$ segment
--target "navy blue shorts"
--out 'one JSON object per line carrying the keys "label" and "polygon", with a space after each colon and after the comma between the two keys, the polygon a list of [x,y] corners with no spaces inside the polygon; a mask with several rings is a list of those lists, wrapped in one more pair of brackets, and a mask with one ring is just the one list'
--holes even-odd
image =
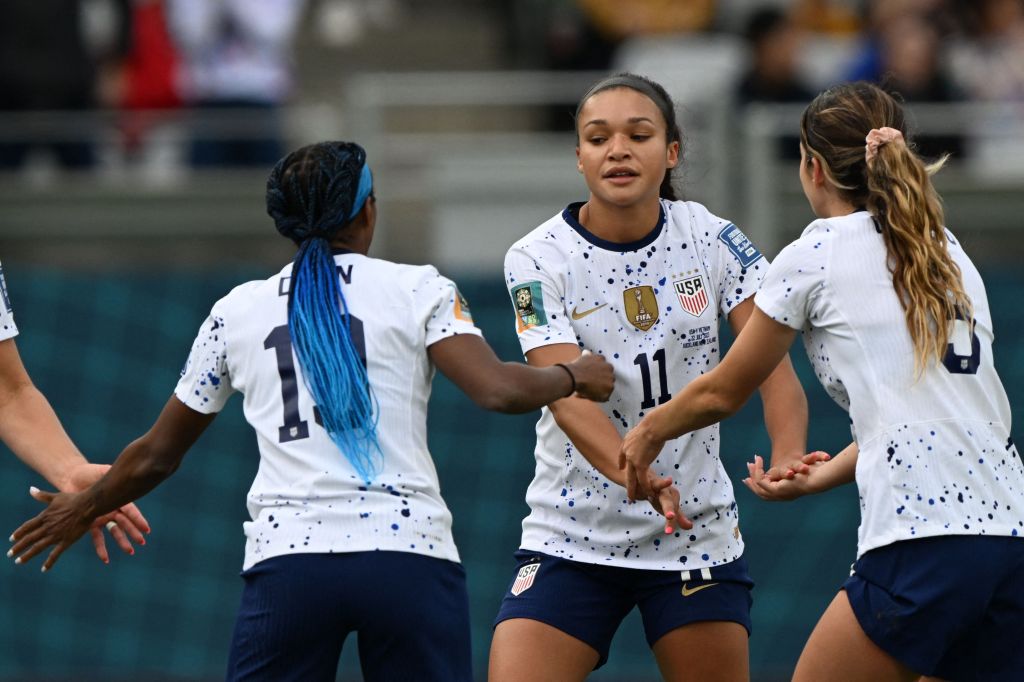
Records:
{"label": "navy blue shorts", "polygon": [[227,676],[227,681],[306,682],[334,682],[344,641],[350,632],[358,632],[358,649],[363,677],[368,681],[407,680],[472,682],[468,599],[463,566],[453,562],[405,552],[379,551],[331,554],[293,554],[266,559],[243,573],[245,585],[232,641]]}
{"label": "navy blue shorts", "polygon": [[944,536],[899,542],[867,552],[854,564],[854,572],[843,586],[862,629],[875,644],[916,673],[953,680],[1024,681],[1024,538],[985,536]]}
{"label": "navy blue shorts", "polygon": [[545,623],[581,640],[599,653],[598,668],[606,662],[611,641],[621,622],[634,607],[639,607],[648,644],[652,646],[665,634],[684,625],[704,621],[728,621],[740,623],[750,634],[751,628],[750,614],[752,581],[744,558],[718,567],[686,571],[656,571],[592,564],[558,558],[532,551],[518,550],[515,554],[518,567],[503,600],[494,624],[510,619],[525,618]]}

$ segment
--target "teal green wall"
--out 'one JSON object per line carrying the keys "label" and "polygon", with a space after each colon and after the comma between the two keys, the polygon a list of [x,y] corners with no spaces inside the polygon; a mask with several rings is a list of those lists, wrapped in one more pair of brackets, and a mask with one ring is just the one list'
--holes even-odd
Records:
{"label": "teal green wall", "polygon": [[[255,439],[241,417],[240,400],[235,399],[190,453],[175,476],[141,502],[154,530],[147,545],[132,558],[116,555],[109,566],[100,565],[85,542],[68,551],[51,574],[40,575],[37,562],[23,567],[0,563],[0,680],[39,679],[112,680],[166,679],[201,680],[221,678],[240,588],[245,493],[258,465]],[[247,268],[220,273],[178,271],[110,274],[71,274],[4,263],[19,328],[18,346],[34,380],[50,399],[69,432],[91,460],[108,461],[149,426],[172,391],[195,332],[213,302],[240,281],[271,274]],[[857,501],[853,488],[784,505],[762,503],[739,484],[750,454],[768,451],[757,404],[750,405],[724,426],[722,455],[737,487],[748,557],[755,582],[751,659],[754,680],[785,679],[814,623],[847,574],[855,552]],[[491,621],[511,573],[525,505],[522,498],[533,471],[533,423],[537,415],[510,417],[483,413],[439,376],[431,404],[430,441],[469,578],[478,676],[483,680]],[[1024,406],[1024,309],[1024,281],[1015,272],[986,273],[997,333],[996,361],[1015,408]],[[487,338],[504,359],[520,359],[506,295],[499,281],[459,281]],[[609,663],[592,680],[657,680],[657,671],[634,613],[618,633]],[[848,420],[821,392],[799,348],[793,354],[811,402],[810,445],[835,452],[849,441]],[[41,481],[5,451],[0,459],[0,528],[13,529],[40,508],[27,495],[27,486]],[[355,679],[351,641],[339,679]]]}

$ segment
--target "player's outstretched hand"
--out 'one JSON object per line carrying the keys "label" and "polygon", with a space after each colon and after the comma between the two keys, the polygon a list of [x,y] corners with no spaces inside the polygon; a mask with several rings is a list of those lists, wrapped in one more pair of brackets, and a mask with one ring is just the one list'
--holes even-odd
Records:
{"label": "player's outstretched hand", "polygon": [[749,475],[743,482],[755,495],[766,501],[789,501],[802,496],[820,492],[825,489],[819,483],[821,468],[827,460],[818,458],[807,466],[806,472],[793,473],[792,469],[785,471],[765,471],[763,457],[756,455],[753,462],[747,464]]}
{"label": "player's outstretched hand", "polygon": [[614,372],[611,364],[607,362],[603,356],[585,351],[580,357],[567,365],[574,377],[576,386],[576,396],[600,402],[604,402],[608,400],[614,387]]}
{"label": "player's outstretched hand", "polygon": [[14,543],[6,556],[15,558],[15,563],[20,564],[26,562],[52,545],[54,546],[44,563],[41,570],[45,572],[52,567],[62,553],[88,531],[96,519],[83,511],[82,493],[52,493],[39,490],[33,487],[29,492],[35,499],[49,506],[37,516],[21,525],[11,536],[10,540]]}
{"label": "player's outstretched hand", "polygon": [[[90,533],[96,555],[105,564],[109,563],[109,557],[102,528],[106,527],[112,538],[122,551],[130,556],[135,552],[132,542],[142,546],[146,544],[144,534],[151,531],[149,523],[134,503],[123,506],[117,511],[98,518],[90,529]],[[70,471],[67,485],[63,492],[79,492],[88,488],[102,477],[111,466],[107,464],[86,463],[78,466]]]}
{"label": "player's outstretched hand", "polygon": [[693,523],[680,512],[680,494],[673,484],[672,477],[658,478],[653,473],[649,473],[649,486],[653,492],[651,496],[647,498],[648,503],[660,514],[665,517],[665,525],[664,532],[669,535],[677,529],[688,530],[693,527]]}

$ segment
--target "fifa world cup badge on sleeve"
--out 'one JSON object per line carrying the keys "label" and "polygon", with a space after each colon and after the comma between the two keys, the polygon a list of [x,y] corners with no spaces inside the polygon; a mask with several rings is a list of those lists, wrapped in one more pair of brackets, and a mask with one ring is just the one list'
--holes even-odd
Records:
{"label": "fifa world cup badge on sleeve", "polygon": [[719,238],[730,250],[744,268],[748,267],[762,257],[758,250],[738,227],[730,223],[719,233]]}
{"label": "fifa world cup badge on sleeve", "polygon": [[2,303],[8,313],[13,312],[9,297],[3,272],[2,264],[0,267],[0,297],[2,297]]}
{"label": "fifa world cup badge on sleeve", "polygon": [[517,316],[517,331],[521,333],[533,327],[546,325],[547,321],[544,307],[542,290],[539,282],[529,282],[513,288],[512,294]]}

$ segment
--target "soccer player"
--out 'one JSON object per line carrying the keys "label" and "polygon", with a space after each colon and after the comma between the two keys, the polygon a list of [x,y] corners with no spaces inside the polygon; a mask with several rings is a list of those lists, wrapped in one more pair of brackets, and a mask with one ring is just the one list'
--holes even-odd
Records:
{"label": "soccer player", "polygon": [[500,361],[483,339],[457,286],[430,266],[404,265],[367,257],[378,215],[365,151],[355,143],[327,142],[301,148],[280,161],[267,180],[267,209],[280,233],[299,246],[294,261],[269,279],[242,284],[216,303],[200,330],[178,386],[151,430],[126,448],[106,476],[82,495],[38,495],[50,508],[15,532],[14,554],[24,561],[55,543],[43,567],[47,569],[97,514],[144,494],[173,473],[185,453],[236,390],[244,395],[244,415],[257,433],[261,464],[247,500],[252,521],[245,523],[244,589],[229,659],[228,680],[334,680],[343,643],[350,632],[357,631],[362,672],[368,680],[472,680],[466,578],[451,533],[451,521],[426,442],[426,412],[435,366],[483,408],[522,413],[571,394],[605,401],[613,386],[612,366],[596,354],[544,369]]}
{"label": "soccer player", "polygon": [[[89,487],[109,469],[109,465],[89,463],[67,435],[48,401],[31,380],[21,360],[14,338],[18,333],[3,272],[0,266],[0,438],[14,454],[58,489],[64,491],[78,491]],[[104,524],[118,545],[127,555],[135,554],[131,543],[145,544],[143,533],[151,532],[148,523],[133,503],[97,520],[90,530],[95,552],[104,563],[110,562],[102,530]]]}
{"label": "soccer player", "polygon": [[[629,505],[618,461],[621,436],[650,411],[718,364],[721,319],[740,331],[753,310],[752,297],[767,269],[767,262],[736,225],[715,216],[699,203],[675,200],[670,174],[680,159],[680,133],[672,103],[661,86],[637,75],[619,74],[599,81],[585,94],[577,108],[577,161],[590,192],[587,202],[574,203],[515,243],[505,258],[505,275],[515,310],[519,339],[529,364],[541,367],[578,358],[584,349],[603,354],[615,366],[617,385],[609,403],[600,406],[569,397],[548,406],[537,425],[536,474],[526,496],[531,512],[524,521],[516,574],[497,615],[490,660],[491,681],[581,680],[606,661],[610,642],[621,620],[639,606],[647,637],[664,677],[674,680],[738,680],[748,678],[750,586],[732,485],[718,457],[719,431],[713,426],[672,442],[646,482],[652,508]],[[805,452],[807,402],[788,360],[779,357],[777,372],[764,381],[765,419],[772,442],[772,460],[778,467],[799,461]],[[675,486],[656,491],[649,484],[669,477]],[[662,510],[668,522],[659,524],[656,510]]]}
{"label": "soccer player", "polygon": [[801,328],[807,352],[826,391],[850,413],[855,442],[846,451],[783,482],[764,474],[759,459],[751,467],[750,489],[768,499],[786,499],[856,480],[862,507],[857,559],[851,575],[817,624],[798,662],[795,680],[911,680],[923,675],[955,680],[1024,680],[1024,467],[1010,437],[1011,409],[993,365],[991,314],[981,277],[959,243],[944,226],[943,211],[926,167],[905,140],[906,124],[902,106],[872,83],[841,84],[819,95],[802,114],[800,181],[817,219],[775,259],[755,300],[756,310],[721,365],[645,417],[625,439],[622,451],[642,496],[646,469],[669,441],[733,414],[785,353]]}

